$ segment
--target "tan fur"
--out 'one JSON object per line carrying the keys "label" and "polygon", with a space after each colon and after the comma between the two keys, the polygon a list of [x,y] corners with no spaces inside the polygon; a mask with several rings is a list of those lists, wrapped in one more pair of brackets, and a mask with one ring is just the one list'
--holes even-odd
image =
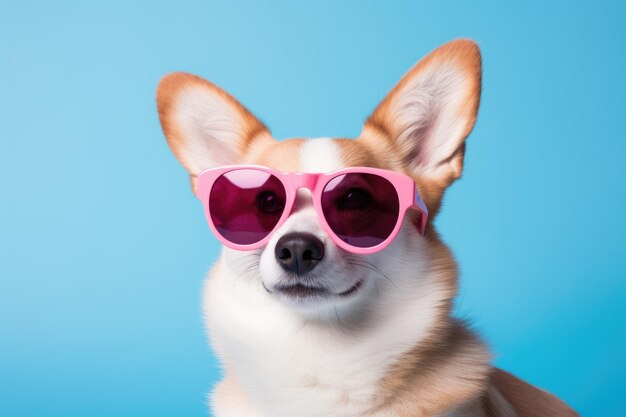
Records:
{"label": "tan fur", "polygon": [[372,150],[364,146],[360,142],[350,139],[336,139],[335,144],[339,146],[345,166],[364,166],[378,168],[391,169],[391,167],[386,165],[384,160],[378,157]]}
{"label": "tan fur", "polygon": [[577,413],[555,396],[545,391],[531,385],[502,370],[495,368],[491,376],[491,384],[496,387],[509,402],[519,416],[528,417],[550,417],[554,416],[565,417],[578,417]]}
{"label": "tan fur", "polygon": [[174,152],[176,154],[179,146],[179,142],[183,142],[186,138],[179,134],[179,127],[170,119],[171,111],[170,113],[171,106],[175,104],[178,95],[186,88],[203,88],[211,90],[220,96],[239,112],[244,121],[245,134],[241,139],[242,153],[244,153],[252,140],[259,137],[260,133],[267,131],[266,127],[240,103],[228,93],[210,82],[202,78],[195,75],[182,72],[176,72],[170,74],[162,79],[157,89],[157,103],[159,116],[164,133]]}
{"label": "tan fur", "polygon": [[[420,75],[425,69],[439,66],[443,63],[454,65],[456,69],[466,73],[470,85],[467,90],[463,101],[464,105],[458,109],[458,116],[460,120],[465,120],[465,128],[460,138],[461,142],[469,135],[475,123],[479,104],[481,84],[481,57],[479,47],[471,40],[457,40],[444,45],[432,52],[416,64],[389,93],[366,122],[361,136],[365,142],[368,137],[376,135],[387,138],[387,147],[395,148],[396,144],[393,140],[398,134],[391,109],[393,102],[401,92],[405,89],[412,79]],[[442,186],[447,186],[455,179],[460,178],[463,165],[464,145],[460,142],[458,152],[450,156],[453,169],[449,177],[440,179]],[[404,152],[396,148],[394,153],[385,153],[389,155],[400,155]],[[397,163],[400,167],[403,163]]]}
{"label": "tan fur", "polygon": [[[209,90],[219,96],[231,106],[238,114],[241,119],[241,126],[244,132],[239,139],[239,154],[254,152],[255,147],[267,145],[272,139],[268,129],[240,103],[232,96],[212,83],[198,76],[182,72],[170,73],[160,81],[157,90],[157,108],[163,132],[173,153],[185,168],[190,171],[190,167],[180,150],[186,142],[186,138],[182,133],[182,129],[177,124],[174,118],[172,109],[176,105],[179,95],[186,89],[196,88]],[[192,189],[195,191],[196,173],[190,172]]]}
{"label": "tan fur", "polygon": [[[432,330],[431,338],[407,354],[395,365],[381,386],[381,393],[393,404],[394,416],[435,416],[468,402],[479,402],[481,398],[487,399],[480,408],[485,416],[503,416],[496,406],[489,407],[489,398],[486,393],[490,385],[502,391],[503,396],[510,401],[520,417],[575,416],[574,412],[555,397],[542,392],[502,371],[489,367],[490,354],[481,341],[461,323],[454,321],[451,317],[452,300],[456,296],[458,274],[455,261],[447,248],[439,239],[432,222],[440,208],[445,189],[462,174],[466,138],[474,126],[478,109],[481,83],[481,63],[480,52],[474,41],[458,40],[440,47],[415,65],[391,91],[368,119],[358,140],[374,154],[385,158],[401,156],[405,151],[397,148],[395,138],[398,134],[394,117],[390,110],[392,103],[412,79],[428,68],[441,62],[452,63],[467,74],[470,84],[458,113],[458,118],[465,121],[465,128],[460,136],[457,149],[447,160],[451,168],[447,175],[442,177],[415,177],[416,184],[429,210],[429,222],[427,236],[431,245],[430,258],[449,291],[447,300],[442,304],[437,328]],[[401,159],[388,159],[387,163],[397,170],[412,174]]]}
{"label": "tan fur", "polygon": [[252,163],[264,165],[286,172],[296,172],[299,170],[300,160],[300,148],[304,142],[304,139],[292,139],[268,144],[257,152],[255,159],[247,159]]}
{"label": "tan fur", "polygon": [[479,49],[474,42],[467,40],[457,40],[442,46],[429,54],[415,65],[390,92],[367,120],[358,140],[366,146],[377,150],[376,154],[386,157],[395,158],[389,161],[392,168],[410,174],[406,169],[405,161],[397,157],[405,154],[407,150],[399,149],[395,138],[398,134],[395,120],[391,110],[392,104],[397,97],[407,86],[412,79],[420,75],[425,70],[442,63],[453,64],[467,74],[470,85],[465,95],[464,104],[458,110],[458,116],[460,120],[465,120],[465,128],[459,140],[458,150],[450,156],[448,161],[451,169],[447,176],[439,178],[415,178],[422,197],[426,203],[431,217],[435,216],[439,209],[444,190],[456,179],[460,178],[462,172],[465,149],[464,141],[471,131],[475,123],[479,104],[481,81],[481,58]]}
{"label": "tan fur", "polygon": [[[480,94],[481,62],[479,50],[475,43],[467,40],[458,40],[443,46],[430,54],[411,69],[367,120],[358,140],[336,139],[334,143],[339,147],[345,166],[365,166],[392,169],[410,174],[403,156],[407,151],[398,148],[396,123],[390,109],[393,102],[411,80],[425,70],[441,63],[451,64],[466,74],[471,81],[458,110],[458,117],[465,122],[465,127],[458,140],[458,146],[445,162],[450,166],[440,177],[426,177],[414,176],[418,189],[430,212],[427,235],[431,271],[445,290],[437,312],[438,319],[429,331],[426,340],[405,354],[393,364],[379,385],[380,402],[371,414],[402,417],[419,416],[439,416],[453,409],[469,410],[467,415],[490,417],[513,416],[511,409],[520,417],[577,416],[577,414],[554,396],[531,386],[503,371],[491,367],[489,351],[480,339],[461,322],[450,317],[458,285],[458,270],[452,254],[439,238],[432,221],[439,210],[445,189],[462,174],[466,138],[475,124]],[[158,88],[158,109],[164,132],[172,149],[183,165],[188,168],[178,149],[185,140],[179,128],[170,118],[170,108],[183,88],[206,88],[216,92],[240,114],[244,124],[244,134],[240,142],[241,163],[263,164],[286,172],[299,172],[301,146],[305,139],[292,139],[278,142],[273,139],[265,126],[229,94],[201,78],[183,73],[175,73],[163,79]],[[214,395],[223,403],[242,410],[242,415],[253,408],[234,377],[227,368],[225,378],[219,385]],[[312,389],[319,388],[320,381],[312,380],[308,382]]]}
{"label": "tan fur", "polygon": [[483,344],[462,323],[446,320],[427,342],[417,347],[403,357],[392,369],[382,385],[382,391],[388,399],[387,407],[391,407],[392,415],[401,416],[436,416],[444,412],[479,398],[483,394],[490,370],[489,362],[490,356]]}

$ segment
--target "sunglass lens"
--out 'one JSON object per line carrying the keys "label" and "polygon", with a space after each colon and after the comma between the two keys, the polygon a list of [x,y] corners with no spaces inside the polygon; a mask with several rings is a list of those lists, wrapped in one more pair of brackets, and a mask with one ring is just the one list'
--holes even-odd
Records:
{"label": "sunglass lens", "polygon": [[284,211],[286,196],[285,189],[280,180],[272,174],[260,170],[248,169],[241,169],[227,172],[219,177],[215,182],[211,190],[208,204],[211,218],[216,229],[228,241],[241,245],[254,244],[265,238],[274,228],[280,219]]}
{"label": "sunglass lens", "polygon": [[321,199],[322,209],[326,220],[330,227],[339,238],[352,246],[364,248],[376,246],[386,240],[392,233],[397,223],[399,214],[399,200],[395,187],[386,179],[378,175],[363,173],[350,173],[335,177],[325,186]]}

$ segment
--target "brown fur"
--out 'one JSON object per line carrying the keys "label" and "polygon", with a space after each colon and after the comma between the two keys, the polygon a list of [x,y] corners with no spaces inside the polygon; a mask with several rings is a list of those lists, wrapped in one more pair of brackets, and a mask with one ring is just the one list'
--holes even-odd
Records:
{"label": "brown fur", "polygon": [[181,72],[176,72],[170,74],[162,79],[157,89],[157,103],[158,111],[163,131],[174,153],[178,155],[177,150],[185,139],[179,132],[179,127],[170,119],[172,106],[176,104],[177,97],[183,91],[188,88],[202,88],[210,90],[221,97],[225,101],[229,103],[239,114],[243,120],[244,133],[240,142],[242,155],[246,151],[251,142],[263,133],[268,131],[266,127],[240,103],[228,93],[207,80],[192,74]]}
{"label": "brown fur", "polygon": [[448,177],[439,179],[444,187],[460,177],[463,165],[464,147],[463,142],[472,130],[476,120],[480,97],[481,83],[481,57],[479,47],[471,40],[457,40],[444,45],[432,52],[416,64],[389,93],[366,122],[361,136],[366,142],[368,137],[373,135],[386,138],[387,147],[395,148],[393,153],[385,153],[389,155],[404,155],[405,151],[396,148],[397,143],[392,140],[400,134],[393,119],[392,108],[394,102],[412,80],[428,69],[430,70],[445,63],[454,65],[457,70],[461,70],[466,76],[470,83],[463,100],[464,104],[458,109],[458,120],[465,120],[465,127],[459,139],[459,151],[449,157],[454,161],[452,172]]}
{"label": "brown fur", "polygon": [[[454,409],[467,410],[467,415],[489,417],[517,416],[522,417],[574,416],[578,415],[554,396],[531,386],[503,371],[491,367],[489,351],[477,336],[463,323],[452,318],[451,311],[457,291],[458,270],[452,254],[439,238],[432,221],[439,210],[445,189],[462,174],[466,138],[475,124],[481,88],[481,59],[477,44],[467,40],[458,40],[443,46],[430,54],[411,69],[367,120],[358,140],[336,139],[346,166],[366,166],[392,169],[413,175],[420,193],[429,209],[430,217],[427,230],[431,271],[446,292],[438,308],[437,317],[425,341],[401,357],[390,369],[379,385],[381,405],[371,412],[402,417],[417,416],[437,416]],[[407,164],[407,150],[401,148],[396,139],[400,133],[392,111],[393,103],[414,77],[443,63],[453,66],[468,76],[469,84],[457,116],[466,123],[459,137],[449,139],[456,141],[456,150],[441,163],[447,167],[436,176],[421,176],[411,172]],[[299,171],[300,148],[305,140],[294,139],[278,142],[273,140],[267,128],[233,97],[209,82],[190,74],[176,73],[164,78],[158,89],[158,107],[163,130],[174,153],[189,171],[189,167],[179,149],[186,141],[171,115],[171,110],[180,92],[187,88],[205,88],[217,94],[234,109],[241,118],[244,132],[239,140],[239,153],[242,163],[258,163],[289,172]],[[226,368],[225,379],[220,383],[215,394],[221,402],[243,408],[250,407],[235,379]],[[311,380],[310,385],[315,388],[320,381]],[[193,180],[196,173],[190,172]]]}
{"label": "brown fur", "polygon": [[579,415],[563,402],[552,394],[533,386],[500,369],[495,368],[492,372],[490,381],[502,394],[509,402],[519,416],[528,417],[550,417],[554,416],[565,417],[576,417]]}
{"label": "brown fur", "polygon": [[[439,239],[432,222],[439,210],[445,189],[462,175],[465,141],[474,126],[479,103],[481,80],[481,64],[480,51],[472,41],[460,40],[445,45],[430,54],[411,69],[388,95],[367,120],[358,141],[382,157],[401,157],[387,161],[391,166],[408,174],[413,174],[402,156],[408,152],[398,147],[396,139],[400,134],[391,108],[393,103],[414,77],[418,77],[425,70],[444,62],[453,64],[467,74],[469,85],[465,95],[464,103],[458,110],[458,118],[465,121],[464,129],[459,137],[449,139],[458,141],[457,150],[441,163],[449,164],[450,169],[439,176],[414,176],[418,189],[429,210],[429,223],[427,237],[431,246],[430,258],[441,279],[449,290],[447,299],[442,302],[437,328],[432,329],[430,338],[407,354],[395,364],[381,386],[381,391],[397,416],[434,416],[468,403],[479,405],[475,409],[487,416],[504,416],[509,411],[494,403],[487,394],[489,387],[495,387],[513,407],[520,417],[559,416],[577,415],[554,396],[542,392],[502,371],[491,368],[489,364],[490,354],[481,341],[467,327],[451,318],[452,301],[457,291],[457,267],[448,249]],[[480,405],[481,397],[486,401]]]}
{"label": "brown fur", "polygon": [[428,207],[430,215],[433,219],[439,209],[444,190],[455,180],[461,177],[465,148],[465,140],[471,131],[475,123],[480,99],[481,79],[481,58],[480,51],[475,43],[469,40],[457,40],[444,45],[432,52],[416,64],[389,93],[367,120],[359,137],[359,141],[372,148],[380,150],[376,154],[386,157],[397,157],[389,162],[393,168],[409,174],[413,174],[407,170],[407,161],[402,159],[409,151],[399,148],[395,138],[400,134],[392,111],[393,103],[414,78],[420,76],[425,70],[435,68],[443,63],[452,64],[466,74],[469,81],[469,86],[464,97],[464,103],[458,110],[458,116],[460,120],[465,120],[465,127],[460,137],[450,139],[459,141],[457,149],[445,162],[449,164],[450,169],[447,175],[439,177],[415,177],[421,194]]}
{"label": "brown fur", "polygon": [[286,172],[297,172],[300,164],[300,148],[304,142],[304,139],[291,139],[279,142],[275,141],[261,149],[259,151],[257,155],[254,159],[250,159],[251,162],[264,165]]}
{"label": "brown fur", "polygon": [[402,416],[435,416],[480,397],[488,379],[490,367],[488,363],[491,356],[481,342],[460,322],[446,320],[428,340],[405,355],[399,362],[395,364],[382,384],[382,391],[388,400],[385,406],[393,410],[393,415]]}
{"label": "brown fur", "polygon": [[239,139],[239,144],[238,154],[252,153],[257,146],[266,146],[268,142],[273,141],[268,129],[240,103],[232,96],[212,83],[198,76],[182,72],[175,72],[168,75],[161,80],[157,89],[157,105],[159,117],[164,134],[173,153],[190,174],[192,190],[195,191],[196,178],[197,172],[192,172],[189,164],[180,150],[185,146],[187,139],[178,125],[174,117],[174,107],[180,94],[187,89],[206,89],[217,95],[234,109],[240,118],[243,132]]}

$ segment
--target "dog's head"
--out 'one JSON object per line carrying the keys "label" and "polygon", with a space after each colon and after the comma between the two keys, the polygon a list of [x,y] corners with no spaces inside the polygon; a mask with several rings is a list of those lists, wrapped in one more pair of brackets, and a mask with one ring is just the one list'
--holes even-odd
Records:
{"label": "dog's head", "polygon": [[[426,272],[442,268],[454,269],[452,258],[438,239],[432,221],[439,208],[444,190],[462,174],[466,138],[474,126],[480,95],[481,70],[480,53],[475,43],[458,39],[435,50],[411,69],[368,118],[357,140],[324,138],[311,140],[302,139],[275,140],[265,126],[232,96],[206,80],[186,73],[173,73],[163,78],[158,89],[158,106],[161,123],[171,149],[190,175],[192,188],[196,189],[198,173],[209,168],[243,163],[264,165],[284,172],[323,173],[354,166],[384,168],[408,174],[414,179],[430,213],[426,236],[418,234],[411,213],[407,215],[396,239],[385,249],[374,254],[358,255],[340,249],[325,232],[313,208],[309,191],[301,189],[289,218],[274,232],[266,247],[249,252],[224,249],[223,264],[235,276],[243,277],[260,292],[304,314],[313,311],[318,314],[367,310],[372,299],[390,294],[401,298],[407,286],[414,286]],[[449,297],[457,289],[451,274],[441,274],[439,285]]]}

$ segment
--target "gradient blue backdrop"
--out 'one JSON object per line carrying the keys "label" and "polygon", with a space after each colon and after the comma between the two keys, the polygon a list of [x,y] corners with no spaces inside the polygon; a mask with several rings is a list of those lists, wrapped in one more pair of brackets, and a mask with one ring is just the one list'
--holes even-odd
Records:
{"label": "gradient blue backdrop", "polygon": [[458,302],[458,314],[471,318],[497,352],[496,364],[560,396],[586,416],[626,417],[626,270],[625,170],[626,144],[626,12],[621,3],[531,2],[514,3],[424,2],[387,3],[311,1],[298,4],[226,2],[115,2],[103,4],[2,2],[0,12],[0,416],[205,416],[205,395],[220,372],[205,341],[199,299],[203,277],[219,250],[189,189],[187,176],[168,150],[157,120],[153,93],[159,78],[173,69],[197,73],[228,89],[271,127],[275,136],[356,136],[363,120],[409,67],[431,49],[455,37],[471,37],[480,43],[484,56],[484,93],[478,123],[469,141],[464,178],[450,189],[437,224],[462,265],[462,292]]}

